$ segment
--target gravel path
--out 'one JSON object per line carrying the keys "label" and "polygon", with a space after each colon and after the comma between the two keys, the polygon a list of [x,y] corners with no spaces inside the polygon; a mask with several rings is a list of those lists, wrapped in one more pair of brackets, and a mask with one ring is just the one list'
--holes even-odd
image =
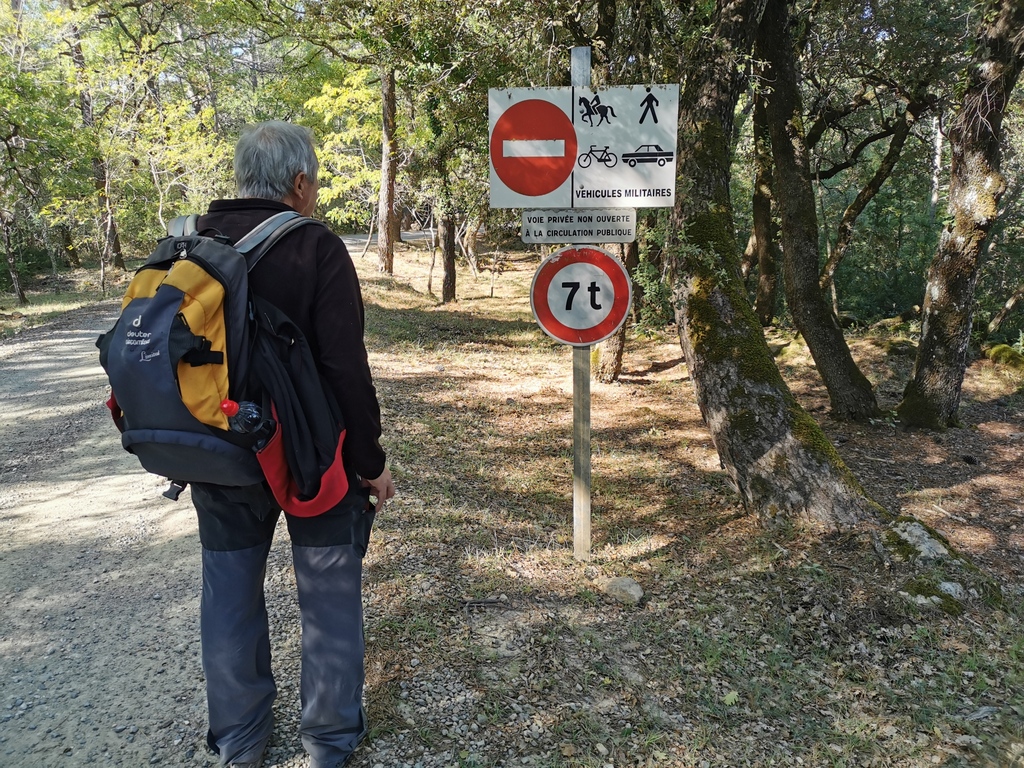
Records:
{"label": "gravel path", "polygon": [[[6,600],[0,611],[0,767],[5,768],[69,768],[87,765],[141,767],[151,765],[215,766],[217,762],[206,746],[205,688],[199,650],[200,552],[188,490],[176,504],[161,497],[167,482],[142,470],[134,458],[122,450],[106,409],[107,384],[93,343],[114,322],[118,303],[110,301],[70,313],[46,326],[30,329],[0,343],[0,579]],[[301,768],[307,761],[297,733],[299,709],[299,617],[287,534],[282,524],[268,561],[267,590],[278,697],[275,707],[276,726],[265,768]],[[350,768],[432,768],[453,764],[451,750],[429,755],[406,731],[378,736],[358,753]],[[461,684],[426,679],[402,685],[401,698],[414,707],[447,700],[452,728],[469,720],[467,698],[457,696]],[[386,541],[395,537],[384,521],[375,536]]]}
{"label": "gravel path", "polygon": [[0,618],[0,763],[7,766],[141,765],[207,761],[197,750],[205,727],[201,711],[202,683],[197,641],[198,557],[190,505],[161,499],[162,480],[144,473],[130,455],[121,451],[104,406],[105,380],[92,341],[115,319],[116,305],[109,301],[46,326],[26,331],[0,345],[0,579],[7,597]]}

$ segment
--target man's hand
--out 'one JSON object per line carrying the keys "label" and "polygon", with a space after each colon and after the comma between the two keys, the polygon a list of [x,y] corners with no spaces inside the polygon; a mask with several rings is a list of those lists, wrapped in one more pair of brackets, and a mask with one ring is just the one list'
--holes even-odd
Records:
{"label": "man's hand", "polygon": [[385,502],[394,497],[396,490],[390,470],[385,468],[379,477],[372,479],[363,479],[363,483],[371,489],[371,495],[376,496],[377,500],[375,510],[377,513],[381,512]]}

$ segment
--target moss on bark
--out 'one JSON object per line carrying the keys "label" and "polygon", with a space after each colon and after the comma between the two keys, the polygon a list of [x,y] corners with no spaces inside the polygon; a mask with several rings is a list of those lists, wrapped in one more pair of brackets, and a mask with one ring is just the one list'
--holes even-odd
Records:
{"label": "moss on bark", "polygon": [[901,401],[896,408],[896,415],[900,422],[907,428],[921,428],[945,431],[950,425],[949,420],[943,416],[937,404],[933,399],[926,396],[918,389],[916,383],[913,379],[907,386]]}

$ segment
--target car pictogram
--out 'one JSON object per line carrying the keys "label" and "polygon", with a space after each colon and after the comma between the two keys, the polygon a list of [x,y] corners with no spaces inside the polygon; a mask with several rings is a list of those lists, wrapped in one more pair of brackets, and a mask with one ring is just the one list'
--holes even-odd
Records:
{"label": "car pictogram", "polygon": [[639,163],[652,163],[656,162],[659,166],[663,166],[674,158],[673,152],[663,150],[658,144],[641,145],[633,152],[623,153],[620,158],[631,167],[635,167]]}

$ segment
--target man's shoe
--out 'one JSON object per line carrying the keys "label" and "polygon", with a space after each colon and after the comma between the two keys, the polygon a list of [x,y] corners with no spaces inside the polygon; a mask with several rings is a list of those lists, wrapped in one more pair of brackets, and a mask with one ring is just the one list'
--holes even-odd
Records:
{"label": "man's shoe", "polygon": [[[342,759],[341,762],[335,764],[332,768],[343,768],[349,764],[354,758],[354,753]],[[314,763],[313,759],[309,758],[308,762],[304,764],[306,768],[319,768],[324,764],[318,763]]]}
{"label": "man's shoe", "polygon": [[264,760],[266,747],[264,747],[264,751],[260,755],[255,761],[247,761],[241,762],[237,761],[229,763],[227,768],[262,768]]}

